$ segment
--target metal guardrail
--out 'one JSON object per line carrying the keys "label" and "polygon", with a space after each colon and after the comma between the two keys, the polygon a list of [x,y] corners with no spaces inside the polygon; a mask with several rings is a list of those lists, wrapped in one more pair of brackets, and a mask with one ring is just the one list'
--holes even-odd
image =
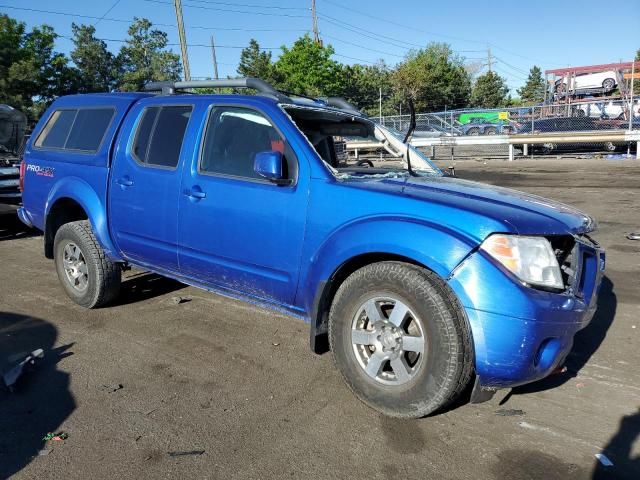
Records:
{"label": "metal guardrail", "polygon": [[[492,145],[509,145],[509,160],[513,160],[515,154],[513,147],[517,145],[538,145],[550,143],[557,144],[590,143],[617,142],[622,143],[637,142],[636,158],[640,160],[640,130],[603,130],[597,131],[556,132],[541,134],[524,134],[477,136],[445,136],[429,138],[413,138],[410,144],[415,147]],[[376,150],[382,148],[382,143],[356,140],[346,142],[347,151],[354,151],[357,158],[360,150]]]}

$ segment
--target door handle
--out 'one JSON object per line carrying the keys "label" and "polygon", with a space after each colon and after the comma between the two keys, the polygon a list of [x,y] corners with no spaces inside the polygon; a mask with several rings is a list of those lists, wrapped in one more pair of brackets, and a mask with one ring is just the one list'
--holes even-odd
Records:
{"label": "door handle", "polygon": [[135,183],[127,177],[123,177],[116,180],[116,183],[121,186],[126,187],[132,186]]}
{"label": "door handle", "polygon": [[186,192],[187,196],[193,199],[202,199],[206,197],[206,193],[202,191],[196,190],[191,190]]}

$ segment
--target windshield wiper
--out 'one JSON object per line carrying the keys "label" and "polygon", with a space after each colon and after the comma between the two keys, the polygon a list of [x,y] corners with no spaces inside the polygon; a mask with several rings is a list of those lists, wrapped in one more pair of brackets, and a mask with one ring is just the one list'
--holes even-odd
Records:
{"label": "windshield wiper", "polygon": [[411,137],[416,127],[416,117],[415,110],[412,98],[409,95],[408,99],[410,114],[411,115],[409,128],[403,141],[403,142],[407,147],[407,170],[411,176],[418,177],[419,175],[412,169],[410,157],[410,149],[411,151],[410,143]]}

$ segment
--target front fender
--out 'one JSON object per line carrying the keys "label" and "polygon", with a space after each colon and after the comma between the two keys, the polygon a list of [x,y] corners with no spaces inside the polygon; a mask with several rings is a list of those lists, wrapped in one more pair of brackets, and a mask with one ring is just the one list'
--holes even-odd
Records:
{"label": "front fender", "polygon": [[101,246],[110,260],[118,262],[125,260],[119,254],[110,237],[106,213],[106,206],[101,198],[91,185],[81,178],[72,176],[62,178],[59,182],[58,181],[50,191],[45,204],[45,223],[52,207],[58,200],[66,198],[77,202],[84,210],[91,224],[93,232]]}
{"label": "front fender", "polygon": [[352,258],[367,254],[386,254],[408,258],[426,267],[445,279],[476,245],[475,240],[451,229],[414,218],[397,216],[379,218],[362,218],[343,226],[332,233],[318,249],[311,259],[309,268],[302,284],[304,297],[300,303],[304,306],[306,312],[313,316],[318,287],[329,280],[338,269]]}

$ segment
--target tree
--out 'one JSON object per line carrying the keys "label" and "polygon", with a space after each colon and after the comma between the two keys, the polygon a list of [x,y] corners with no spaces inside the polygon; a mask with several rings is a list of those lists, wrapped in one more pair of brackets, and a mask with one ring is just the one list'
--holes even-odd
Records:
{"label": "tree", "polygon": [[329,45],[325,47],[313,41],[308,34],[306,34],[297,40],[291,48],[282,45],[282,53],[275,63],[275,71],[279,79],[279,85],[285,90],[295,93],[315,96],[322,95],[333,95],[340,94],[342,90],[342,65],[330,58],[334,53],[334,49]]}
{"label": "tree", "polygon": [[108,51],[106,42],[95,38],[95,27],[90,25],[78,25],[72,23],[74,49],[69,53],[78,71],[79,81],[79,91],[84,93],[91,92],[105,92],[112,91],[117,85],[119,78],[119,69],[114,55]]}
{"label": "tree", "polygon": [[524,86],[517,90],[523,104],[536,104],[542,102],[545,96],[545,83],[541,69],[537,66],[533,66],[530,70],[527,80]]}
{"label": "tree", "polygon": [[447,108],[458,108],[465,107],[468,103],[471,91],[471,79],[464,66],[461,58],[454,54],[449,45],[444,43],[431,43],[425,49],[413,50],[408,53],[404,61],[399,64],[393,76],[396,91],[401,95],[410,95],[413,99],[417,111],[435,111]]}
{"label": "tree", "polygon": [[240,61],[236,72],[243,77],[252,77],[259,78],[272,83],[277,83],[271,52],[265,51],[261,51],[259,43],[255,39],[251,39],[248,47],[242,50],[240,56]]}
{"label": "tree", "polygon": [[120,89],[124,91],[140,91],[148,81],[160,81],[179,80],[182,70],[179,55],[165,49],[168,42],[166,33],[152,28],[152,24],[149,20],[136,18],[128,30],[129,37],[118,55],[118,61],[122,65],[123,73]]}
{"label": "tree", "polygon": [[473,88],[471,96],[471,102],[474,106],[486,108],[495,108],[505,106],[509,89],[506,84],[505,80],[493,71],[490,71],[478,77]]}
{"label": "tree", "polygon": [[378,116],[380,109],[380,94],[382,90],[383,99],[382,110],[384,115],[392,114],[396,113],[394,102],[389,98],[393,95],[393,90],[391,80],[391,71],[385,63],[381,61],[373,65],[361,65],[359,64],[343,66],[343,70],[342,77],[344,81],[341,93],[348,101],[361,110],[372,116]]}
{"label": "tree", "polygon": [[54,51],[54,43],[57,36],[51,27],[46,25],[35,27],[27,34],[24,22],[18,22],[6,15],[0,15],[0,102],[8,104],[25,112],[31,120],[36,120],[44,110],[56,96],[77,92],[77,71],[68,65],[68,59],[62,54]]}

